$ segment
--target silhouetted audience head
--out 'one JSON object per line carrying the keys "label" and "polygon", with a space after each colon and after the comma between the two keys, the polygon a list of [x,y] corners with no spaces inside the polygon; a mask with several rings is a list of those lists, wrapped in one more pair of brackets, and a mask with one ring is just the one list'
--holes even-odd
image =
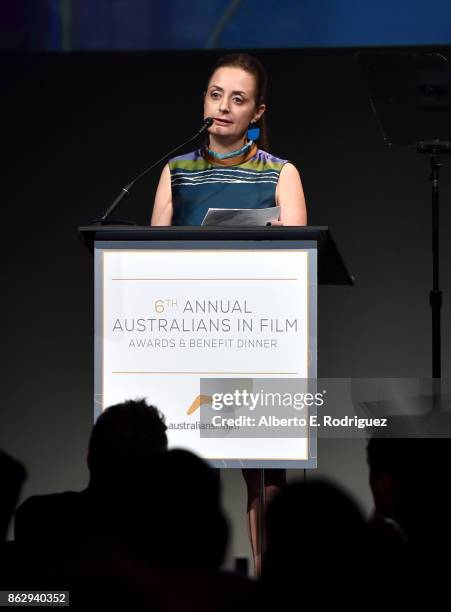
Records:
{"label": "silhouetted audience head", "polygon": [[329,578],[343,569],[345,555],[355,555],[356,560],[360,557],[365,545],[366,526],[363,516],[353,501],[341,490],[330,482],[316,480],[305,483],[297,482],[288,484],[271,502],[267,514],[267,548],[263,568],[263,578],[272,583],[282,580],[287,589],[290,582],[293,588],[298,588],[300,577],[312,580],[320,571],[321,576]]}
{"label": "silhouetted audience head", "polygon": [[131,400],[109,407],[99,416],[93,428],[89,442],[88,457],[88,464],[91,478],[90,485],[112,480],[117,482],[119,475],[128,472],[157,453],[166,451],[168,443],[166,432],[167,428],[163,416],[156,407],[147,404],[145,400]]}
{"label": "silhouetted audience head", "polygon": [[451,451],[451,440],[443,438],[371,438],[367,447],[367,457],[370,474],[370,484],[374,499],[376,515],[394,519],[411,542],[427,546],[434,546],[438,540],[451,542],[451,523],[449,518],[451,510],[449,491],[449,459]]}
{"label": "silhouetted audience head", "polygon": [[370,486],[373,496],[376,516],[399,520],[399,504],[397,499],[399,486],[399,481],[402,477],[403,466],[402,464],[403,452],[407,451],[407,445],[409,441],[386,438],[373,438],[369,440],[367,447],[367,460],[369,468],[369,478]]}
{"label": "silhouetted audience head", "polygon": [[[167,451],[166,425],[162,416],[156,408],[141,400],[126,402],[109,407],[98,418],[93,428],[89,444],[88,463],[90,474],[89,486],[81,491],[71,491],[30,497],[16,510],[15,523],[15,539],[23,546],[33,547],[43,559],[46,555],[54,565],[61,564],[62,558],[66,561],[84,556],[89,548],[112,546],[120,539],[124,516],[133,514],[133,505],[138,494],[133,488],[132,483],[138,490],[150,488],[159,457]],[[45,546],[37,546],[37,542],[45,542]]]}
{"label": "silhouetted audience head", "polygon": [[[15,575],[27,576],[27,585],[64,584],[82,601],[94,591],[98,597],[104,597],[104,585],[108,584],[107,601],[111,608],[124,595],[132,602],[136,587],[140,594],[165,601],[164,592],[168,585],[188,582],[183,577],[187,570],[194,574],[215,572],[223,562],[227,546],[228,526],[221,508],[219,474],[200,458],[185,450],[167,451],[166,425],[162,416],[157,409],[143,401],[130,401],[107,408],[94,425],[89,445],[88,463],[91,476],[89,486],[81,492],[68,491],[61,493],[31,497],[22,504],[16,514],[17,561]],[[158,575],[166,574],[163,587],[158,586]],[[214,599],[215,593],[210,593],[207,599]]]}
{"label": "silhouetted audience head", "polygon": [[0,544],[5,540],[9,523],[20,495],[21,489],[26,477],[26,471],[22,464],[0,450]]}

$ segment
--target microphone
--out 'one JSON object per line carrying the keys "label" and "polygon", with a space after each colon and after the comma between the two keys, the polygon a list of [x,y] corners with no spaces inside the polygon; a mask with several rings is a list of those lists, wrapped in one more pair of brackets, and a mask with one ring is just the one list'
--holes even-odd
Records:
{"label": "microphone", "polygon": [[136,182],[137,182],[160,163],[166,160],[183,147],[199,137],[203,133],[213,124],[213,118],[209,117],[205,118],[201,127],[193,136],[167,153],[142,172],[126,185],[122,188],[120,192],[111,204],[100,218],[90,224],[94,224],[98,223],[102,225],[104,224],[114,211],[118,205],[125,196],[130,194],[130,191]]}
{"label": "microphone", "polygon": [[201,128],[199,129],[198,134],[199,135],[206,131],[213,123],[214,121],[212,117],[208,117],[204,119],[204,122]]}

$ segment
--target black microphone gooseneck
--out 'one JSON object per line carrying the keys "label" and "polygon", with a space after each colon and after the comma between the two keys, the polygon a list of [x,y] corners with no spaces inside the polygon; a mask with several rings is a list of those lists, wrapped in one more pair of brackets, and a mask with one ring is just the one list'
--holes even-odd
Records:
{"label": "black microphone gooseneck", "polygon": [[144,176],[162,162],[167,159],[183,147],[199,137],[204,132],[213,124],[213,120],[211,117],[207,117],[204,121],[202,127],[190,138],[167,153],[142,172],[126,185],[122,188],[120,192],[109,207],[99,219],[93,222],[103,225],[114,211],[125,195],[129,195],[130,191],[136,182],[137,182]]}

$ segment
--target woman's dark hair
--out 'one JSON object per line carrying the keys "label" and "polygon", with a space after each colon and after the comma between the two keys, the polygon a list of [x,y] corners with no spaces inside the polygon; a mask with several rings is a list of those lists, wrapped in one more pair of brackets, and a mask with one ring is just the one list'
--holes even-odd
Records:
{"label": "woman's dark hair", "polygon": [[[228,54],[219,59],[210,73],[209,80],[216,70],[223,67],[235,67],[243,70],[254,76],[256,87],[255,103],[257,107],[265,103],[266,99],[267,81],[267,74],[262,64],[257,58],[245,53],[238,53],[234,54]],[[260,149],[268,150],[267,125],[266,126],[265,112],[255,124],[260,130],[260,135],[257,141]]]}

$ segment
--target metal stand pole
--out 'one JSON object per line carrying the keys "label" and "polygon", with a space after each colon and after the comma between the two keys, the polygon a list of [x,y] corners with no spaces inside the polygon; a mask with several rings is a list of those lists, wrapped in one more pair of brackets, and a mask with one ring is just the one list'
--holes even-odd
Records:
{"label": "metal stand pole", "polygon": [[265,545],[265,475],[265,469],[261,468],[259,471],[259,501],[257,517],[257,535],[258,539],[257,548],[257,554],[260,553],[260,572],[263,568]]}
{"label": "metal stand pole", "polygon": [[430,159],[431,173],[429,178],[432,184],[432,290],[430,291],[429,300],[432,312],[432,367],[433,389],[433,410],[441,410],[441,316],[442,294],[440,289],[439,264],[439,172],[442,165],[440,158],[441,154],[451,153],[451,143],[447,141],[442,141],[436,140],[429,142],[420,142],[417,146],[418,151],[429,155]]}
{"label": "metal stand pole", "polygon": [[435,149],[430,153],[431,171],[430,179],[432,183],[432,245],[433,267],[433,285],[430,294],[430,304],[432,311],[432,376],[435,380],[441,378],[441,316],[442,294],[439,287],[439,171],[442,166],[440,159],[439,151]]}

